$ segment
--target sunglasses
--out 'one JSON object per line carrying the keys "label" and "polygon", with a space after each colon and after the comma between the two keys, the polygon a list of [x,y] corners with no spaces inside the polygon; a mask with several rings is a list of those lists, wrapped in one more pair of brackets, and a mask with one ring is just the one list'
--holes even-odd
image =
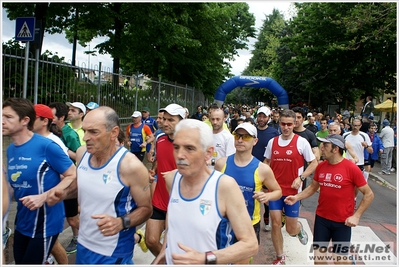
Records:
{"label": "sunglasses", "polygon": [[255,137],[249,134],[243,134],[233,133],[233,135],[235,139],[235,140],[239,140],[241,137],[243,141],[248,141],[252,139],[253,138]]}
{"label": "sunglasses", "polygon": [[293,123],[288,123],[280,122],[280,125],[284,127],[284,126],[288,126],[289,127],[293,125]]}

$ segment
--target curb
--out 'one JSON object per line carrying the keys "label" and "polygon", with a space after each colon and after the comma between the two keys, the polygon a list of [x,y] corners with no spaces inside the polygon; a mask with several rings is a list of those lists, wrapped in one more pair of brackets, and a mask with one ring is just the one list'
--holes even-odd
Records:
{"label": "curb", "polygon": [[397,191],[397,190],[396,186],[395,186],[391,184],[382,177],[377,174],[376,174],[372,172],[370,172],[369,175],[378,180],[379,180],[379,181],[382,185],[387,187],[395,191]]}

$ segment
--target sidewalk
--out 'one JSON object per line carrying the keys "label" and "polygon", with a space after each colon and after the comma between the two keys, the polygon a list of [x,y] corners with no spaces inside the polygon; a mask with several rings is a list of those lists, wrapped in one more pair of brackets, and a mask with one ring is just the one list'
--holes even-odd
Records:
{"label": "sidewalk", "polygon": [[384,186],[386,186],[396,191],[397,189],[397,170],[396,170],[389,175],[381,174],[378,173],[381,172],[381,165],[379,161],[376,161],[373,169],[369,176],[369,180],[370,178],[374,178],[377,182],[379,182]]}

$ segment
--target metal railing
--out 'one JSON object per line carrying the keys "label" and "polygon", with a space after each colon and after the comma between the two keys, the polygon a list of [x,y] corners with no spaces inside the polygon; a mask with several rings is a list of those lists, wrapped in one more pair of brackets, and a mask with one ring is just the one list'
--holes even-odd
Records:
{"label": "metal railing", "polygon": [[[39,103],[48,104],[55,101],[66,102],[78,101],[86,104],[91,101],[112,107],[118,114],[121,119],[121,123],[130,122],[130,117],[133,112],[147,106],[154,117],[160,108],[172,103],[176,103],[188,108],[190,113],[195,112],[197,105],[207,105],[208,101],[204,96],[201,90],[188,86],[161,80],[155,81],[138,74],[129,76],[113,73],[111,69],[100,64],[89,66],[85,63],[78,63],[73,66],[57,56],[45,52],[38,61],[30,53],[28,60],[27,90],[26,95],[33,103]],[[23,97],[25,54],[24,49],[11,49],[5,48],[2,57],[2,95],[3,99],[10,97]]]}

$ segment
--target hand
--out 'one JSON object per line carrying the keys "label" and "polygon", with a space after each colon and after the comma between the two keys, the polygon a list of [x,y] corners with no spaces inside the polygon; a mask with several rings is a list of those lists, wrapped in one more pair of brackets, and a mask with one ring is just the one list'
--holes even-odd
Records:
{"label": "hand", "polygon": [[354,227],[358,225],[359,221],[360,218],[354,215],[353,215],[349,217],[345,220],[345,225],[350,227]]}
{"label": "hand", "polygon": [[31,195],[23,197],[19,199],[22,203],[25,206],[30,210],[32,211],[37,209],[43,206],[43,205],[46,201],[47,196],[47,192],[37,195]]}
{"label": "hand", "polygon": [[259,192],[254,192],[253,198],[258,200],[261,203],[267,203],[269,200],[269,194],[261,191]]}
{"label": "hand", "polygon": [[145,142],[144,142],[139,146],[142,147],[146,147],[147,143]]}
{"label": "hand", "polygon": [[205,262],[205,253],[200,253],[191,248],[180,243],[178,243],[178,246],[185,252],[187,253],[183,254],[177,254],[173,253],[172,256],[173,263],[176,264],[192,265],[197,264],[204,264]]}
{"label": "hand", "polygon": [[66,197],[66,193],[64,189],[56,188],[51,188],[47,193],[47,199],[46,201],[49,206],[52,206],[65,199]]}
{"label": "hand", "polygon": [[116,218],[112,216],[105,214],[99,214],[90,216],[94,219],[99,219],[97,223],[98,228],[101,233],[105,236],[112,236],[118,233],[122,230],[123,230],[123,224],[121,218]]}
{"label": "hand", "polygon": [[152,163],[153,161],[154,163],[155,158],[153,152],[148,152],[147,155],[147,160]]}
{"label": "hand", "polygon": [[291,186],[291,188],[295,189],[299,189],[300,186],[302,181],[301,180],[298,176],[297,178],[295,178]]}
{"label": "hand", "polygon": [[294,205],[298,200],[296,196],[297,195],[289,195],[291,196],[287,196],[284,200],[285,203],[289,205]]}

